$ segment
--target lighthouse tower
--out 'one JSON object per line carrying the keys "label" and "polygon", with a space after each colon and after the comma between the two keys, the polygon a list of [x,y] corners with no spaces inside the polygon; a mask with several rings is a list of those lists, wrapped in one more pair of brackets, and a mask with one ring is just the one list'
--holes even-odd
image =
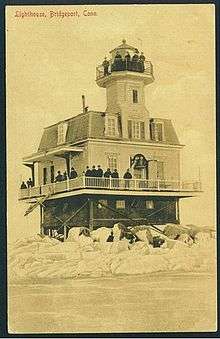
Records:
{"label": "lighthouse tower", "polygon": [[124,39],[121,45],[110,51],[110,59],[105,58],[101,66],[97,67],[97,77],[96,81],[97,85],[106,89],[107,102],[106,113],[106,126],[108,126],[110,120],[115,121],[116,129],[119,130],[119,124],[121,119],[122,134],[121,136],[124,140],[129,138],[128,134],[129,130],[128,125],[130,121],[144,121],[144,134],[149,137],[149,114],[146,108],[145,103],[144,87],[154,81],[152,65],[150,61],[146,61],[144,54],[139,52],[136,48],[128,45]]}

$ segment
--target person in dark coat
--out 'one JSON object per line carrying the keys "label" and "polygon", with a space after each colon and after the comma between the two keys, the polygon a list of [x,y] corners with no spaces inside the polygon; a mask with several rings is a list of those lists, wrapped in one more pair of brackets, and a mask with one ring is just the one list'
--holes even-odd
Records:
{"label": "person in dark coat", "polygon": [[138,52],[139,54],[138,50],[136,50],[132,58],[132,70],[134,71],[138,71],[138,67],[139,57]]}
{"label": "person in dark coat", "polygon": [[86,186],[90,186],[91,182],[90,183],[90,178],[92,175],[92,169],[91,171],[88,165],[86,168],[85,176],[86,178],[85,177],[85,182]]}
{"label": "person in dark coat", "polygon": [[144,69],[145,57],[142,51],[141,54],[139,58],[140,64],[141,72],[144,72]]}
{"label": "person in dark coat", "polygon": [[97,171],[95,167],[95,165],[93,165],[92,168],[91,173],[91,177],[97,177]]}
{"label": "person in dark coat", "polygon": [[98,165],[98,168],[96,172],[96,176],[98,177],[102,177],[103,175],[103,171],[100,165]]}
{"label": "person in dark coat", "polygon": [[63,174],[62,179],[63,181],[67,180],[67,174],[66,170]]}
{"label": "person in dark coat", "polygon": [[27,186],[28,188],[33,187],[33,183],[30,177],[29,180],[27,182]]}
{"label": "person in dark coat", "polygon": [[125,59],[127,62],[131,60],[131,57],[128,51],[126,55],[125,54]]}
{"label": "person in dark coat", "polygon": [[27,189],[27,187],[24,181],[22,181],[22,185],[21,183],[20,189]]}
{"label": "person in dark coat", "polygon": [[122,57],[118,51],[117,50],[114,60],[114,69],[115,71],[119,71],[122,70],[123,63],[122,61]]}
{"label": "person in dark coat", "polygon": [[111,175],[112,178],[119,178],[119,173],[118,175],[117,169],[114,169],[114,170]]}
{"label": "person in dark coat", "polygon": [[132,175],[129,170],[128,168],[127,170],[123,177],[125,179],[132,179]]}
{"label": "person in dark coat", "polygon": [[112,182],[112,186],[115,188],[119,187],[119,175],[116,168],[115,170],[114,168],[114,170],[111,175],[112,179],[113,179]]}
{"label": "person in dark coat", "polygon": [[105,173],[104,174],[105,179],[106,178],[110,178],[111,176],[111,171],[109,167]]}
{"label": "person in dark coat", "polygon": [[109,167],[106,172],[105,170],[104,177],[105,178],[106,178],[104,181],[104,183],[105,187],[109,187],[110,183],[111,171]]}
{"label": "person in dark coat", "polygon": [[114,240],[113,230],[112,230],[110,235],[108,237],[106,241],[107,242],[113,242]]}
{"label": "person in dark coat", "polygon": [[90,166],[86,166],[86,170],[85,175],[87,177],[91,177],[91,171],[89,167]]}
{"label": "person in dark coat", "polygon": [[107,76],[109,73],[108,69],[109,71],[109,62],[105,56],[105,58],[102,64],[102,65],[104,69],[104,76]]}
{"label": "person in dark coat", "polygon": [[59,172],[58,170],[57,175],[55,178],[55,182],[60,182],[64,179],[63,178],[60,171]]}
{"label": "person in dark coat", "polygon": [[131,57],[128,51],[127,54],[125,56],[125,65],[127,70],[131,69],[130,68],[130,65]]}
{"label": "person in dark coat", "polygon": [[132,175],[129,171],[129,170],[128,168],[126,172],[123,177],[125,180],[126,178],[125,183],[125,188],[129,188],[130,186],[129,180],[132,179]]}
{"label": "person in dark coat", "polygon": [[73,168],[75,167],[71,167],[70,176],[69,174],[69,179],[73,179],[77,177],[78,175],[75,169]]}

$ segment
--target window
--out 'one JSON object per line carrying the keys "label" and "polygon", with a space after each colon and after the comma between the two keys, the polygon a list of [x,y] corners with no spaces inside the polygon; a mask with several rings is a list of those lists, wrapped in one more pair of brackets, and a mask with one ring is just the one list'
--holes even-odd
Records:
{"label": "window", "polygon": [[117,158],[117,154],[115,153],[110,153],[112,154],[108,154],[107,157],[107,167],[108,169],[109,167],[112,172],[113,170],[118,168]]}
{"label": "window", "polygon": [[140,139],[140,122],[132,121],[132,137],[136,139]]}
{"label": "window", "polygon": [[146,205],[146,209],[154,209],[154,201],[152,200],[147,200],[145,201]]}
{"label": "window", "polygon": [[133,103],[138,103],[138,91],[137,90],[133,90]]}
{"label": "window", "polygon": [[108,118],[107,134],[110,136],[115,136],[116,134],[116,119],[114,118]]}
{"label": "window", "polygon": [[132,120],[128,120],[128,138],[131,139],[145,139],[145,127],[144,122],[140,121]]}
{"label": "window", "polygon": [[60,144],[65,143],[66,139],[66,134],[68,125],[66,124],[68,123],[63,123],[63,122],[59,124],[58,127],[58,142],[56,143]]}
{"label": "window", "polygon": [[116,209],[125,209],[125,201],[123,200],[117,200],[116,203]]}
{"label": "window", "polygon": [[163,139],[163,125],[164,124],[160,123],[151,122],[150,125],[150,131],[151,139],[157,141],[163,141],[164,137]]}

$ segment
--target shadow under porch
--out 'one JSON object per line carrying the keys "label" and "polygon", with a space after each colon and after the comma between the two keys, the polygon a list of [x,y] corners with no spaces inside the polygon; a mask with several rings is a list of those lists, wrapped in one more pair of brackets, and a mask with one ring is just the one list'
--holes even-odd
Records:
{"label": "shadow under porch", "polygon": [[58,230],[61,235],[65,233],[65,237],[68,237],[68,231],[73,227],[88,227],[91,229],[96,229],[100,227],[112,227],[116,222],[121,222],[128,226],[146,224],[154,224],[179,223],[179,198],[175,197],[156,197],[152,196],[143,197],[121,196],[115,196],[101,195],[97,196],[91,195],[84,195],[79,197],[70,197],[45,201],[42,216],[42,233],[52,235],[52,230]]}

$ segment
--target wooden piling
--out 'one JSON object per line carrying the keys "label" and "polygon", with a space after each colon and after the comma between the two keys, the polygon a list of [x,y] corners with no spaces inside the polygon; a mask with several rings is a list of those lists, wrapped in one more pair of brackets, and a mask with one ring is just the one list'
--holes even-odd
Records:
{"label": "wooden piling", "polygon": [[43,208],[41,204],[40,207],[40,234],[43,235],[44,234],[43,221]]}
{"label": "wooden piling", "polygon": [[89,199],[89,228],[92,232],[94,225],[94,203],[92,199]]}
{"label": "wooden piling", "polygon": [[176,220],[179,225],[180,223],[180,219],[179,204],[179,200],[177,197],[176,202]]}
{"label": "wooden piling", "polygon": [[64,229],[64,243],[66,241],[67,237],[67,225],[65,224],[63,225]]}

